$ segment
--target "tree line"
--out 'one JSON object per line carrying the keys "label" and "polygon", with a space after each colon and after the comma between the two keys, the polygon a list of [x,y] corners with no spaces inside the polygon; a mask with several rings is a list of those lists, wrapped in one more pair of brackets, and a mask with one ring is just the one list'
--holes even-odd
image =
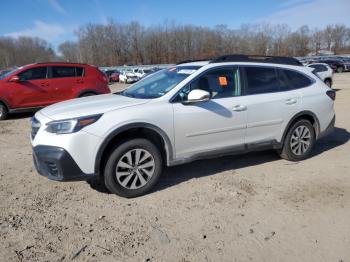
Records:
{"label": "tree line", "polygon": [[226,54],[248,54],[294,56],[304,56],[310,53],[318,54],[322,50],[328,50],[336,54],[350,52],[350,28],[340,24],[329,25],[323,29],[311,29],[307,26],[303,26],[295,30],[284,24],[273,25],[266,23],[242,25],[239,29],[232,29],[225,25],[220,25],[213,27],[207,27],[191,25],[183,25],[167,21],[159,25],[146,27],[137,22],[121,23],[111,20],[106,24],[86,24],[74,32],[78,41],[66,41],[58,46],[59,56],[55,53],[47,42],[41,39],[28,37],[20,37],[16,39],[5,37],[0,38],[0,67],[15,65],[20,65],[33,62],[50,61],[59,59],[69,62],[79,62],[92,64],[100,66],[108,66],[125,65],[175,63],[182,60],[208,58]]}
{"label": "tree line", "polygon": [[48,42],[42,39],[33,37],[20,37],[16,38],[8,37],[0,37],[0,69],[4,69],[9,68],[15,66],[19,66],[36,62],[49,61],[55,60],[57,58],[55,52],[51,47]]}
{"label": "tree line", "polygon": [[65,61],[76,61],[107,66],[130,64],[151,64],[174,63],[182,60],[208,58],[226,54],[248,54],[294,56],[304,56],[312,52],[316,54],[325,49],[335,53],[344,52],[350,52],[350,29],[343,25],[330,25],[321,30],[311,29],[307,26],[303,26],[294,31],[288,26],[284,24],[271,25],[266,23],[242,25],[239,29],[232,29],[225,25],[219,25],[212,28],[190,25],[180,25],[173,22],[166,22],[161,25],[146,27],[137,22],[133,22],[126,24],[110,21],[106,24],[88,24],[76,30],[77,42],[65,42],[58,47]]}

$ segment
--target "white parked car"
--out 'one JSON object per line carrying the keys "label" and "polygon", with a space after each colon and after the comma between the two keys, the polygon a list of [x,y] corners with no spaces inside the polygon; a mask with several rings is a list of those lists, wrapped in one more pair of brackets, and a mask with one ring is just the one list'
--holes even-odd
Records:
{"label": "white parked car", "polygon": [[313,72],[319,76],[324,83],[330,87],[332,86],[333,82],[333,72],[332,68],[328,65],[324,63],[314,63],[307,65],[307,66],[314,69]]}
{"label": "white parked car", "polygon": [[300,161],[309,157],[318,139],[331,131],[335,122],[334,101],[336,93],[308,69],[292,58],[275,57],[233,56],[220,57],[210,61],[183,63],[155,73],[119,93],[76,99],[49,106],[36,113],[32,121],[31,139],[35,166],[40,174],[51,179],[60,181],[75,180],[86,180],[93,177],[100,177],[110,191],[124,197],[135,197],[144,194],[152,189],[161,175],[163,166],[173,166],[205,158],[255,150],[273,148],[285,159],[292,161]]}
{"label": "white parked car", "polygon": [[119,78],[119,82],[124,83],[133,83],[139,80],[139,79],[136,74],[137,73],[135,73],[131,70],[124,70],[120,72]]}
{"label": "white parked car", "polygon": [[137,69],[136,73],[135,73],[138,78],[140,79],[142,78],[146,75],[152,72],[152,70],[150,69],[146,69],[141,68]]}

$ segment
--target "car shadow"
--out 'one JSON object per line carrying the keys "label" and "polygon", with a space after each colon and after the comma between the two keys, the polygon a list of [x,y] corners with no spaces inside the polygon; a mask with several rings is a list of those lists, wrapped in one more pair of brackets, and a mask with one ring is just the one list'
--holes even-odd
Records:
{"label": "car shadow", "polygon": [[26,113],[21,113],[9,114],[7,117],[7,119],[1,121],[3,121],[17,120],[22,119],[29,118],[34,116],[35,112],[24,112]]}
{"label": "car shadow", "polygon": [[[236,170],[247,167],[254,166],[264,163],[276,161],[281,159],[274,150],[265,150],[267,151],[252,152],[244,154],[239,154],[212,159],[200,160],[190,163],[172,167],[167,167],[165,168],[158,184],[150,193],[154,193],[187,181],[189,180],[218,174],[222,172],[230,171],[234,172]],[[311,157],[314,157],[324,152],[340,146],[348,142],[350,138],[350,133],[345,129],[336,127],[332,133],[318,141]],[[101,193],[109,193],[109,191],[105,188],[104,183],[96,179],[96,180],[87,181],[91,187]]]}

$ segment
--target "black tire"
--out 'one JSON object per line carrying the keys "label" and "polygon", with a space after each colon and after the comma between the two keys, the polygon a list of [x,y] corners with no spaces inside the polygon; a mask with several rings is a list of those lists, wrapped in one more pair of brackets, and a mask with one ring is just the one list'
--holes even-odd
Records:
{"label": "black tire", "polygon": [[332,87],[332,81],[330,79],[326,79],[324,82],[328,87]]}
{"label": "black tire", "polygon": [[[294,123],[289,129],[284,141],[282,150],[279,153],[280,157],[287,160],[292,161],[300,161],[306,159],[311,155],[313,148],[315,144],[316,138],[314,127],[312,125],[309,121],[305,119],[301,119]],[[310,137],[309,141],[310,143],[303,153],[301,153],[301,150],[305,150],[304,149],[300,149],[301,154],[296,154],[295,151],[295,145],[293,149],[292,146],[292,140],[294,144],[295,142],[295,133],[298,128],[300,129],[304,126],[309,131]],[[298,140],[303,140],[304,142],[303,138]],[[297,142],[298,145],[301,142]]]}
{"label": "black tire", "polygon": [[6,119],[8,114],[8,110],[6,106],[4,104],[0,103],[0,120],[4,120]]}
{"label": "black tire", "polygon": [[79,97],[83,97],[94,96],[97,94],[92,92],[86,92],[88,93],[84,93],[79,96]]}
{"label": "black tire", "polygon": [[[126,141],[117,146],[111,153],[107,161],[105,168],[104,175],[104,179],[106,187],[109,191],[122,197],[131,198],[140,196],[145,194],[151,190],[155,185],[158,181],[162,171],[163,166],[162,159],[161,155],[157,147],[147,139],[138,138]],[[130,151],[135,152],[132,150],[144,150],[150,154],[152,158],[147,158],[153,160],[154,166],[152,169],[153,173],[150,177],[145,179],[146,174],[142,172],[144,178],[147,182],[142,186],[141,179],[136,175],[140,175],[140,173],[136,174],[135,167],[133,164],[133,169],[127,169],[123,172],[128,173],[125,177],[123,183],[130,176],[129,182],[124,187],[121,183],[117,178],[118,165],[125,157]],[[135,179],[141,187],[134,189],[127,188],[131,185]],[[136,161],[135,153],[132,157],[132,161]],[[139,170],[137,165],[136,169]],[[121,179],[121,175],[119,179]]]}
{"label": "black tire", "polygon": [[337,67],[336,71],[338,72],[336,73],[341,73],[345,70],[344,69],[342,66],[338,66],[340,67]]}

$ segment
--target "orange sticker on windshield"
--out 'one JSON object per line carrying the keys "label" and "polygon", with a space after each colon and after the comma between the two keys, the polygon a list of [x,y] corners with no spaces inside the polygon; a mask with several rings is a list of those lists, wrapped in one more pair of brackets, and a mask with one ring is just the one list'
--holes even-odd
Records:
{"label": "orange sticker on windshield", "polygon": [[228,85],[227,80],[228,79],[224,76],[220,77],[219,78],[219,82],[220,86],[224,86],[223,87]]}

